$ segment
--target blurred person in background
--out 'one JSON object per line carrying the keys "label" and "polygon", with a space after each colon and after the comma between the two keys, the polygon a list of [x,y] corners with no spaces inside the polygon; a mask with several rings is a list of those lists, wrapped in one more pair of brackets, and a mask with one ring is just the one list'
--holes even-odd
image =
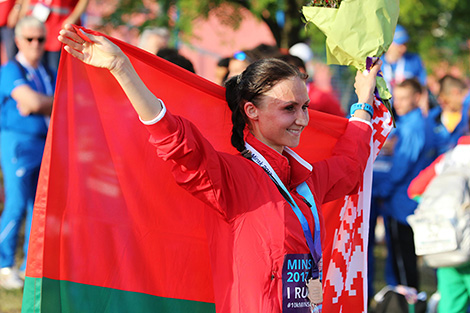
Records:
{"label": "blurred person in background", "polygon": [[61,44],[57,39],[60,29],[66,24],[72,24],[81,25],[81,15],[85,13],[89,0],[23,0],[28,10],[28,15],[31,15],[46,25],[47,34],[45,46],[44,60],[46,65],[56,71],[58,68],[61,50]]}
{"label": "blurred person in background", "polygon": [[412,287],[419,291],[419,278],[412,230],[406,220],[407,216],[413,213],[417,206],[416,202],[408,197],[407,190],[411,180],[417,176],[419,172],[431,163],[447,147],[439,146],[443,143],[435,138],[436,134],[427,131],[426,120],[419,107],[419,102],[423,87],[416,79],[407,79],[394,86],[393,90],[394,106],[397,117],[397,126],[392,132],[387,140],[393,141],[393,153],[391,157],[391,165],[387,174],[380,180],[374,182],[372,193],[373,198],[378,198],[385,202],[385,209],[384,216],[388,253],[386,263],[386,278],[387,284],[392,286],[401,285]]}
{"label": "blurred person in background", "polygon": [[[44,24],[32,16],[28,16],[19,21],[15,29],[15,40],[19,51],[15,58],[7,63],[2,67],[0,79],[1,118],[0,147],[1,165],[5,190],[5,200],[4,209],[0,219],[0,286],[7,289],[21,288],[24,282],[18,277],[24,277],[35,194],[39,172],[48,126],[48,122],[52,107],[55,82],[55,74],[41,62],[45,49],[46,29]],[[18,235],[23,217],[25,221],[24,260],[18,272],[14,268],[16,247],[18,240]]]}
{"label": "blurred person in background", "polygon": [[[22,8],[22,0],[0,0],[0,41],[6,54],[7,60],[12,60],[18,51],[14,39],[14,28],[20,16]],[[4,63],[4,60],[1,59],[2,54],[0,50],[0,65]]]}
{"label": "blurred person in background", "polygon": [[423,65],[423,63],[419,55],[414,53],[408,52],[407,44],[409,40],[409,36],[405,28],[401,25],[397,25],[392,43],[382,58],[383,60],[383,65],[382,69],[384,78],[387,83],[389,90],[392,91],[395,85],[400,83],[406,79],[412,78],[416,78],[422,86],[426,86],[426,71]]}
{"label": "blurred person in background", "polygon": [[258,60],[266,58],[273,58],[277,57],[281,55],[280,49],[276,46],[264,44],[260,44],[255,47],[251,49],[238,51],[230,58],[228,68],[228,72],[227,79],[240,74],[252,63]]}
{"label": "blurred person in background", "polygon": [[[316,87],[313,81],[309,81],[307,84],[308,93],[310,100],[310,108],[319,111],[343,117],[345,117],[345,113],[342,109],[339,101],[332,92],[328,92],[320,89]],[[289,55],[281,55],[279,58],[288,63],[292,65],[297,67],[301,72],[306,74],[307,70],[304,61],[299,57],[293,55],[287,54]]]}
{"label": "blurred person in background", "polygon": [[298,57],[304,62],[305,70],[306,68],[306,72],[309,76],[312,80],[314,76],[314,68],[313,61],[314,55],[311,49],[307,44],[303,42],[299,42],[291,46],[288,51],[290,55]]}
{"label": "blurred person in background", "polygon": [[157,56],[158,56],[164,59],[185,69],[193,73],[195,73],[194,67],[191,61],[182,55],[181,55],[177,49],[171,48],[163,48],[158,51]]}
{"label": "blurred person in background", "polygon": [[235,53],[234,54],[230,59],[228,67],[228,71],[227,80],[232,77],[241,74],[248,66],[249,65],[256,60],[254,53],[250,50],[243,50]]}
{"label": "blurred person in background", "polygon": [[168,29],[163,27],[154,27],[150,28],[146,28],[142,33],[139,39],[138,47],[149,52],[153,54],[157,54],[160,49],[168,47],[170,37],[170,33]]}
{"label": "blurred person in background", "polygon": [[444,125],[448,135],[450,144],[449,148],[455,146],[461,136],[465,134],[468,129],[469,121],[468,111],[470,106],[470,94],[467,87],[464,82],[460,79],[451,75],[447,75],[439,80],[439,84],[440,88],[438,98],[440,105],[430,110],[428,118],[431,125]]}
{"label": "blurred person in background", "polygon": [[229,69],[230,57],[226,57],[219,59],[219,60],[216,67],[215,74],[215,83],[219,85],[223,86],[225,81],[226,81],[229,73]]}

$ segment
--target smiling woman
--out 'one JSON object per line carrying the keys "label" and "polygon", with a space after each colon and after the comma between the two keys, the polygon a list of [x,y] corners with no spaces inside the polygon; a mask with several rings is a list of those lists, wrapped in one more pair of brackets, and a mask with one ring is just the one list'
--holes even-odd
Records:
{"label": "smiling woman", "polygon": [[263,59],[249,66],[244,73],[231,78],[226,84],[226,98],[232,113],[233,128],[232,133],[232,144],[241,152],[245,151],[244,132],[246,124],[254,136],[281,154],[285,146],[294,147],[298,145],[301,131],[308,123],[308,106],[309,100],[305,82],[306,76],[293,67],[278,59]]}
{"label": "smiling woman", "polygon": [[308,108],[309,99],[306,86],[303,80],[298,77],[294,77],[282,81],[275,85],[272,89],[265,93],[258,107],[252,103],[248,102],[244,104],[245,111],[250,121],[249,128],[256,138],[263,142],[270,147],[282,154],[284,147],[295,147],[299,144],[301,132],[307,125],[309,121]]}
{"label": "smiling woman", "polygon": [[356,89],[361,103],[332,152],[332,157],[313,164],[308,163],[289,148],[298,145],[302,131],[309,123],[309,100],[303,76],[297,69],[280,60],[267,59],[254,62],[241,74],[230,79],[226,86],[226,99],[232,111],[233,131],[231,142],[241,153],[233,155],[216,151],[191,122],[168,111],[162,100],[153,95],[139,77],[128,58],[118,47],[104,37],[89,34],[67,25],[61,32],[59,38],[65,45],[65,50],[86,64],[108,69],[121,86],[151,135],[150,142],[156,147],[159,157],[173,164],[173,176],[178,184],[207,205],[206,231],[209,242],[216,308],[217,312],[298,312],[321,312],[322,304],[322,219],[321,204],[354,192],[358,187],[369,156],[372,129],[370,123],[375,77],[381,65],[373,66],[370,75],[357,74]]}

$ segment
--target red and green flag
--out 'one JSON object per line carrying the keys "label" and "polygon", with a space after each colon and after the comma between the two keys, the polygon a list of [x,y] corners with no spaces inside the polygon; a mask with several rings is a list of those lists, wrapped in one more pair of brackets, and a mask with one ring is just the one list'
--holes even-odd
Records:
{"label": "red and green flag", "polygon": [[[208,243],[204,226],[204,205],[176,184],[171,174],[171,164],[158,159],[154,147],[148,141],[149,135],[122,90],[109,71],[88,66],[63,51],[59,68],[54,106],[39,179],[31,232],[22,311],[44,313],[75,312],[215,312]],[[223,88],[157,57],[116,39],[108,37],[124,51],[149,89],[164,101],[171,112],[190,119],[219,151],[237,153],[230,145],[231,114],[225,102]],[[325,312],[339,312],[348,302],[361,305],[356,312],[363,312],[367,285],[366,266],[368,211],[361,208],[362,198],[357,196],[351,201],[346,199],[327,205],[326,222],[328,243],[325,252]],[[346,119],[312,111],[310,125],[305,131],[298,152],[310,162],[326,158],[347,124]],[[373,147],[375,156],[388,132],[376,118]],[[376,109],[376,115],[390,125],[386,110]]]}

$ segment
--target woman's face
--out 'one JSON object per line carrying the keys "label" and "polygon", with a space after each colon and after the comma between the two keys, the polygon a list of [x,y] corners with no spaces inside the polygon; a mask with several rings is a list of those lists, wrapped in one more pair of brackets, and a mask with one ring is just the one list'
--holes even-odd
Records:
{"label": "woman's face", "polygon": [[303,80],[297,77],[293,77],[279,82],[259,100],[258,107],[249,102],[245,106],[245,111],[250,120],[251,131],[255,137],[281,154],[285,146],[291,147],[295,147],[299,144],[300,138],[300,134],[307,125],[309,121],[308,107],[310,102],[306,86]]}

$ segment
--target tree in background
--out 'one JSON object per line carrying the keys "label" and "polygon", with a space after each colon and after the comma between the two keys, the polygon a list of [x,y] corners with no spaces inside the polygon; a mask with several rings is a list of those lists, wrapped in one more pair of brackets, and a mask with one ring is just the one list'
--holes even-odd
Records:
{"label": "tree in background", "polygon": [[[148,26],[166,26],[176,34],[180,33],[191,36],[192,21],[198,18],[206,18],[211,11],[224,23],[235,28],[241,23],[242,19],[241,9],[247,9],[269,26],[279,47],[286,48],[300,41],[309,40],[316,56],[324,56],[324,36],[310,23],[306,29],[300,10],[309,0],[225,0],[202,0],[198,1],[188,0],[146,0],[142,1],[124,0],[119,0],[116,10],[103,21],[114,26],[125,25],[142,29]],[[400,16],[399,23],[406,27],[410,35],[411,39],[409,43],[410,49],[419,53],[429,69],[443,60],[452,64],[456,64],[465,69],[467,77],[469,73],[470,18],[470,2],[458,0],[414,0],[414,1],[400,1]],[[136,14],[142,14],[146,17],[144,22],[139,25],[130,25],[131,17]]]}
{"label": "tree in background", "polygon": [[[181,32],[186,35],[192,35],[192,21],[199,18],[207,18],[210,12],[214,13],[222,23],[233,26],[235,30],[242,21],[242,9],[247,9],[255,16],[267,24],[280,48],[287,48],[300,41],[307,39],[307,35],[300,8],[307,2],[302,0],[257,0],[253,1],[241,0],[231,0],[227,1],[217,0],[204,0],[199,1],[187,0],[164,0],[160,1],[152,0],[143,1],[119,0],[115,11],[104,18],[104,22],[114,26],[125,25],[142,29],[148,26],[164,26],[177,33]],[[129,25],[131,17],[136,14],[142,14],[146,17],[144,22],[139,25]],[[316,33],[320,41],[325,40],[318,30]]]}
{"label": "tree in background", "polygon": [[400,6],[400,16],[399,23],[407,28],[411,38],[410,43],[410,49],[420,53],[428,68],[430,68],[444,60],[449,63],[458,65],[464,71],[466,76],[470,74],[469,70],[470,20],[470,2],[457,0],[416,0],[412,1],[401,1]]}

